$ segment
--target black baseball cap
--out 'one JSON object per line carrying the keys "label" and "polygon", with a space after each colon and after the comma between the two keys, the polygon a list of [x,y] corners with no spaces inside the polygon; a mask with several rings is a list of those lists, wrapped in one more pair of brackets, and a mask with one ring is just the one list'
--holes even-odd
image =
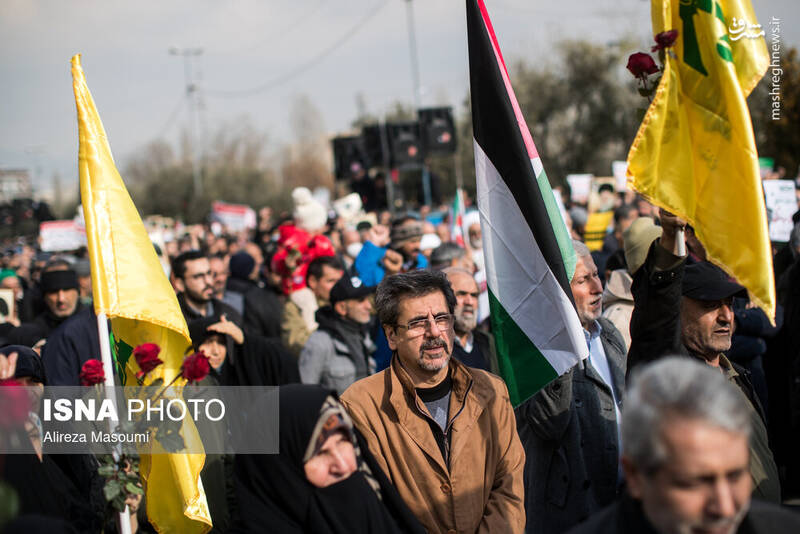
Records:
{"label": "black baseball cap", "polygon": [[359,277],[353,276],[352,277],[345,275],[340,278],[332,288],[330,292],[330,299],[331,307],[340,301],[354,299],[361,299],[375,292],[375,286],[365,286]]}
{"label": "black baseball cap", "polygon": [[732,296],[746,297],[747,293],[744,287],[733,281],[718,267],[706,261],[686,265],[685,271],[682,283],[682,295],[693,299],[709,301],[722,300]]}

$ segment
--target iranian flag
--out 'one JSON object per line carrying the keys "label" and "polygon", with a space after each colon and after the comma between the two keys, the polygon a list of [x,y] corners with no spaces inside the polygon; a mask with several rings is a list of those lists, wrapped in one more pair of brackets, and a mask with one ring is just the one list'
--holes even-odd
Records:
{"label": "iranian flag", "polygon": [[478,209],[480,213],[492,324],[500,372],[506,382],[513,406],[519,405],[551,381],[588,356],[588,349],[568,284],[575,270],[576,256],[535,146],[514,94],[503,58],[483,0],[467,0],[467,17],[471,96]]}

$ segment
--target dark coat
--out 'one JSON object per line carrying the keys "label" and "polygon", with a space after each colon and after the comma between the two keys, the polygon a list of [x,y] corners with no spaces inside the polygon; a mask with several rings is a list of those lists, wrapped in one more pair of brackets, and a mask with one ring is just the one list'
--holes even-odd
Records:
{"label": "dark coat", "polygon": [[[586,522],[570,530],[568,534],[658,534],[647,519],[642,510],[641,504],[626,495],[622,499],[598,513]],[[772,534],[794,532],[800,532],[800,515],[774,505],[752,500],[750,509],[737,530],[736,534]]]}
{"label": "dark coat", "polygon": [[48,307],[33,319],[32,323],[45,331],[45,338],[67,320],[83,310],[85,307],[78,301],[74,313],[67,318],[55,316]]}
{"label": "dark coat", "polygon": [[[612,502],[618,494],[618,468],[619,448],[616,417],[611,390],[588,360],[583,360],[516,409],[518,430],[527,456],[524,475],[526,514],[529,519],[527,531],[537,533],[561,533]],[[616,399],[622,399],[626,362],[625,341],[610,321],[600,317],[601,339],[617,391]]]}
{"label": "dark coat", "polygon": [[496,354],[494,350],[494,340],[492,335],[481,331],[476,328],[472,331],[473,339],[473,348],[471,353],[467,353],[458,343],[454,343],[453,353],[453,357],[470,367],[481,369],[494,374],[499,374]]}
{"label": "dark coat", "polygon": [[[682,295],[681,289],[686,260],[673,255],[660,246],[660,240],[656,240],[651,246],[644,264],[633,276],[632,291],[634,299],[634,308],[631,319],[631,345],[628,355],[628,373],[635,366],[671,355],[702,358],[691,353],[681,340],[680,306]],[[750,380],[748,371],[733,362],[734,376],[728,379],[737,386],[747,398],[754,409],[750,442],[751,461],[750,469],[754,482],[754,497],[779,502],[780,492],[777,469],[768,444],[765,413]]]}
{"label": "dark coat", "polygon": [[239,296],[241,301],[241,310],[245,329],[255,334],[272,338],[280,337],[280,323],[282,315],[283,305],[277,293],[267,288],[262,288],[253,280],[244,280],[237,278],[231,277],[227,279],[226,290],[226,295],[235,294]]}
{"label": "dark coat", "polygon": [[45,368],[45,373],[48,386],[80,386],[80,369],[88,359],[100,359],[100,346],[96,315],[92,306],[83,309],[66,320],[48,336],[47,341],[43,348],[42,358]]}

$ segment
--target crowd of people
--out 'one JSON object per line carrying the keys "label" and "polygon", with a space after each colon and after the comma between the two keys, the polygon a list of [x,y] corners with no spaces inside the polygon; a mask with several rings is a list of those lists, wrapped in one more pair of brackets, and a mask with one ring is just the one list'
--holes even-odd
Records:
{"label": "crowd of people", "polygon": [[[792,449],[800,430],[800,223],[787,244],[775,247],[775,277],[779,302],[775,325],[749,301],[746,290],[707,260],[703,247],[686,222],[632,195],[607,191],[600,208],[614,213],[598,247],[586,243],[587,210],[563,194],[564,216],[578,260],[569,286],[590,355],[519,406],[512,407],[495,352],[479,217],[470,209],[456,228],[453,214],[424,207],[418,212],[365,211],[375,200],[356,195],[344,210],[323,205],[306,188],[297,188],[292,213],[277,217],[263,208],[256,228],[232,233],[216,221],[182,228],[156,247],[188,325],[194,349],[207,355],[212,370],[203,383],[226,386],[280,386],[279,453],[272,455],[208,455],[201,476],[215,532],[408,533],[574,533],[800,532],[800,518],[786,504],[800,492],[800,462]],[[26,385],[78,386],[83,363],[99,356],[100,349],[86,249],[50,255],[25,242],[12,242],[2,256],[0,287],[14,292],[0,323],[0,381],[13,378]],[[7,532],[110,532],[97,461],[92,455],[50,456],[33,446],[30,455],[0,456],[0,477],[19,497],[19,513]],[[154,532],[146,516],[147,501],[130,497],[133,532]],[[256,441],[272,430],[254,423],[246,431]],[[35,443],[37,414],[30,413],[29,434]],[[684,233],[687,255],[676,253]]]}

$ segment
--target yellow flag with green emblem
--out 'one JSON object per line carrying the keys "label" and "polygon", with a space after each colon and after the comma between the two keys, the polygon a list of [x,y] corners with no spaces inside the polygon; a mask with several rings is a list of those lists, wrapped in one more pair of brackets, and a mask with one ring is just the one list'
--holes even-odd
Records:
{"label": "yellow flag with green emblem", "polygon": [[[190,344],[188,329],[174,292],[163,270],[137,210],[115,166],[107,138],[80,65],[80,55],[72,57],[72,72],[79,127],[79,167],[81,195],[91,267],[94,307],[96,315],[105,314],[111,320],[112,342],[118,385],[135,384],[136,363],[131,358],[132,348],[143,343],[157,343],[161,349],[159,356],[164,363],[151,373],[153,379],[162,378],[167,384],[179,373],[185,351]],[[154,454],[141,456],[140,473],[145,486],[148,517],[160,533],[204,533],[211,529],[211,519],[199,475],[205,460],[204,454]],[[199,450],[195,440],[200,440],[192,423],[184,423],[181,432],[185,440],[195,443],[190,450]]]}
{"label": "yellow flag with green emblem", "polygon": [[753,132],[746,99],[768,67],[769,61],[763,30],[759,26],[749,0],[652,0],[652,20],[654,35],[669,30],[679,31],[673,54],[666,54],[663,76],[628,154],[628,174],[631,185],[651,202],[689,221],[706,250],[709,259],[720,266],[747,288],[752,300],[772,318],[775,310],[775,292],[765,207]]}

